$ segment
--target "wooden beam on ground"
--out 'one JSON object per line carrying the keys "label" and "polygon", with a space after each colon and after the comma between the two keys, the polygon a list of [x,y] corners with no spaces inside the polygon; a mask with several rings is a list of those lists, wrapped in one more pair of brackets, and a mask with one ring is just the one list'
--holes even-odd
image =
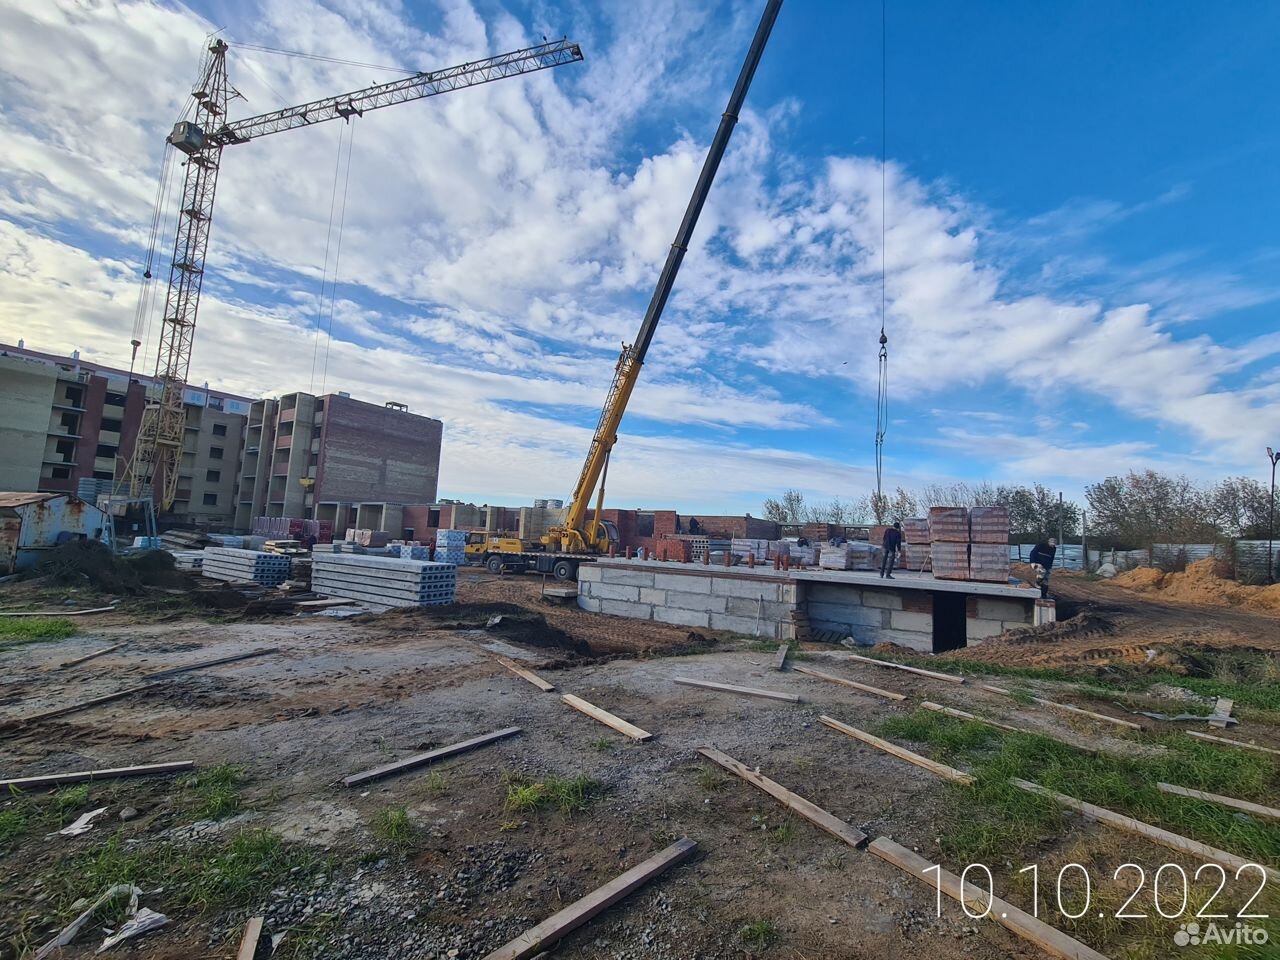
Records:
{"label": "wooden beam on ground", "polygon": [[930,759],[824,715],[818,717],[821,723],[839,732],[929,771],[942,778],[966,785],[970,785],[976,781],[973,776],[957,769]]}
{"label": "wooden beam on ground", "polygon": [[1215,803],[1259,816],[1276,819],[1280,819],[1280,809],[1265,806],[1255,803],[1166,783],[1158,782],[1156,787],[1162,792],[1173,795]]}
{"label": "wooden beam on ground", "polygon": [[349,605],[353,605],[357,602],[351,599],[335,598],[325,598],[322,599],[299,601],[295,604],[298,608],[309,609],[325,609],[331,607],[336,607]]}
{"label": "wooden beam on ground", "polygon": [[131,641],[127,640],[62,663],[58,665],[57,669],[65,669],[94,659],[112,652],[125,646]]}
{"label": "wooden beam on ground", "polygon": [[775,662],[775,670],[781,671],[785,669],[787,657],[789,650],[789,644],[784,643],[779,646],[776,653]]}
{"label": "wooden beam on ground", "polygon": [[688,858],[696,850],[696,841],[684,838],[548,918],[486,956],[483,960],[526,960],[560,940],[633,892]]}
{"label": "wooden beam on ground", "polygon": [[166,774],[191,770],[196,766],[193,760],[182,760],[163,763],[45,775],[4,780],[0,780],[0,791],[12,788],[23,790],[43,789],[99,780],[118,779]]}
{"label": "wooden beam on ground", "polygon": [[129,688],[66,706],[23,717],[15,718],[10,722],[18,724],[28,724],[59,717],[125,698],[161,685],[157,683],[146,683],[139,686]]}
{"label": "wooden beam on ground", "polygon": [[[1030,696],[1032,701],[1043,706],[1087,717],[1095,720],[1107,722],[1125,727],[1129,729],[1140,730],[1145,729],[1141,724],[1126,720],[1090,711],[1071,705],[1045,699],[1040,697]],[[989,684],[981,684],[980,689],[1012,697],[1013,695],[1009,690]]]}
{"label": "wooden beam on ground", "polygon": [[968,906],[975,914],[987,908],[986,918],[995,922],[1059,960],[1107,960],[1106,956],[1043,922],[1013,905],[969,883],[963,883],[959,877],[943,869],[934,870],[935,865],[912,851],[882,836],[871,843],[867,850],[873,854],[949,897]]}
{"label": "wooden beam on ground", "polygon": [[675,677],[674,682],[681,685],[703,688],[740,695],[794,703],[798,703],[801,699],[797,695],[762,689],[680,677]]}
{"label": "wooden beam on ground", "polygon": [[929,701],[925,701],[920,705],[927,709],[942,713],[957,719],[974,722],[978,722],[1010,732],[1021,733],[1033,733],[1033,731],[1024,730],[1001,722]]}
{"label": "wooden beam on ground", "polygon": [[836,683],[884,698],[895,701],[902,701],[907,699],[905,695],[864,684],[818,670],[804,666],[794,665],[791,669],[795,672]]}
{"label": "wooden beam on ground", "polygon": [[588,716],[637,741],[644,741],[650,739],[653,735],[640,728],[576,696],[570,694],[566,694],[561,697],[562,702]]}
{"label": "wooden beam on ground", "polygon": [[458,754],[466,752],[514,735],[522,731],[520,727],[509,727],[468,740],[438,748],[375,768],[345,777],[342,782],[346,787],[359,786],[389,776],[406,772]]}
{"label": "wooden beam on ground", "polygon": [[170,668],[147,675],[146,679],[153,680],[178,674],[207,668],[248,659],[279,652],[279,647],[265,648],[192,664]]}
{"label": "wooden beam on ground", "polygon": [[1190,736],[1203,740],[1215,742],[1240,748],[1280,755],[1280,750],[1255,744],[1225,738],[1194,731],[1184,731]]}
{"label": "wooden beam on ground", "polygon": [[962,677],[901,664],[890,661],[867,657],[851,653],[848,658],[878,666],[896,669],[931,678],[957,684],[964,684],[966,678]]}
{"label": "wooden beam on ground", "polygon": [[752,770],[739,761],[711,746],[698,748],[698,753],[768,794],[816,826],[853,847],[860,848],[867,842],[867,836],[860,830],[761,774],[758,770]]}
{"label": "wooden beam on ground", "polygon": [[[1142,822],[1132,818],[1051,790],[1035,783],[1015,778],[1010,781],[1023,790],[1053,799],[1064,806],[1074,809],[1089,818],[1123,831],[1144,837],[1154,842],[1184,853],[1216,863],[1233,870],[1238,870],[1251,861],[1200,842]],[[1263,866],[1268,876],[1274,881],[1280,882],[1280,871]]]}
{"label": "wooden beam on ground", "polygon": [[1236,722],[1230,715],[1235,702],[1229,698],[1219,697],[1216,702],[1213,713],[1208,719],[1209,725],[1219,729],[1227,729],[1228,724]]}
{"label": "wooden beam on ground", "polygon": [[264,923],[264,916],[254,916],[248,921],[237,954],[236,960],[254,960],[257,951],[258,943]]}
{"label": "wooden beam on ground", "polygon": [[36,611],[0,611],[0,617],[63,617],[87,615],[114,611],[117,608],[113,605],[109,606],[89,609],[68,611],[64,610]]}
{"label": "wooden beam on ground", "polygon": [[503,657],[497,657],[498,662],[513,673],[539,688],[544,692],[554,691],[554,685],[546,681],[531,671],[521,666],[511,659]]}

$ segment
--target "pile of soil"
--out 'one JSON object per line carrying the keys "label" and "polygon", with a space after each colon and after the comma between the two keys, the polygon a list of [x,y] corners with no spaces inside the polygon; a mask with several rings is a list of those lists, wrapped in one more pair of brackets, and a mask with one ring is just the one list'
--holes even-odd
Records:
{"label": "pile of soil", "polygon": [[1226,571],[1222,563],[1214,557],[1189,564],[1185,572],[1165,573],[1155,568],[1139,568],[1117,575],[1111,582],[1133,590],[1158,593],[1160,598],[1201,605],[1243,607],[1263,613],[1280,614],[1280,584],[1262,587],[1242,585],[1224,576]]}
{"label": "pile of soil", "polygon": [[106,593],[125,594],[143,594],[148,587],[184,587],[188,582],[175,569],[173,556],[166,551],[152,550],[123,557],[116,557],[105,544],[91,540],[71,540],[56,546],[34,572],[53,584],[67,586],[89,586]]}

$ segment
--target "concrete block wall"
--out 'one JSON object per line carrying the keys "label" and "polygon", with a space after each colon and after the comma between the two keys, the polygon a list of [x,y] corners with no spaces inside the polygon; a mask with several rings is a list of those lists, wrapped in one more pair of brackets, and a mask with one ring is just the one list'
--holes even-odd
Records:
{"label": "concrete block wall", "polygon": [[834,631],[846,633],[859,645],[872,645],[879,642],[891,642],[924,652],[931,652],[933,648],[933,610],[932,595],[923,591],[899,591],[842,584],[806,583],[807,609],[811,628],[818,631]]}
{"label": "concrete block wall", "polygon": [[1033,621],[1034,595],[1025,601],[993,597],[969,596],[966,602],[966,637],[968,645],[975,645],[986,639],[996,636],[1011,628],[1031,625]]}
{"label": "concrete block wall", "polygon": [[743,578],[704,572],[666,572],[659,568],[621,568],[602,563],[581,565],[578,577],[578,604],[583,610],[698,628],[728,631],[779,640],[795,639],[791,617],[801,588],[799,584],[761,578]]}

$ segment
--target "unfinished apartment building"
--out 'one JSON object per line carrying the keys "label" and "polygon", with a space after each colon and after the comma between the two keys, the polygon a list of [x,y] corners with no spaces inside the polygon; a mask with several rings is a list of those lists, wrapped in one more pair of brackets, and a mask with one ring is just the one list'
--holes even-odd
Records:
{"label": "unfinished apartment building", "polygon": [[[131,455],[146,401],[159,395],[152,378],[82,360],[77,352],[65,357],[30,350],[22,345],[0,345],[0,440],[6,455],[0,465],[0,490],[12,491],[71,492],[90,498],[111,490],[111,480],[123,477],[123,462]],[[176,500],[164,519],[204,526],[224,526],[232,524],[243,426],[252,401],[247,398],[191,385],[185,390],[186,430]]]}
{"label": "unfinished apartment building", "polygon": [[344,392],[317,397],[301,392],[254,402],[248,416],[241,457],[240,493],[235,520],[235,529],[250,529],[258,516],[327,520],[339,534],[348,527],[360,527],[402,534],[402,505],[434,502],[437,491],[443,425],[441,421],[412,413],[402,404],[379,405],[356,400]]}

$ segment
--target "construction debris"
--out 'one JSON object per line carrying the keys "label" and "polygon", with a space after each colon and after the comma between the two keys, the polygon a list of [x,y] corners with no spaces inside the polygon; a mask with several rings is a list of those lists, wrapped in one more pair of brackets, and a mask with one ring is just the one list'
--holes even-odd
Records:
{"label": "construction debris", "polygon": [[1280,819],[1280,809],[1269,807],[1251,802],[1165,783],[1159,781],[1156,786],[1161,792],[1186,798],[1204,801],[1226,806],[1254,815],[1275,819]]}
{"label": "construction debris", "polygon": [[129,641],[123,641],[113,645],[62,663],[58,665],[58,669],[64,669],[84,663],[110,653],[127,645]]}
{"label": "construction debris", "polygon": [[822,714],[818,721],[837,731],[922,768],[942,778],[966,785],[971,785],[976,781],[973,776],[957,769],[927,758]]}
{"label": "construction debris", "polygon": [[83,782],[159,775],[190,770],[196,766],[194,760],[183,760],[154,764],[36,776],[4,780],[0,780],[0,789],[15,789],[22,790],[45,789]]}
{"label": "construction debris", "polygon": [[439,748],[398,761],[345,777],[342,782],[346,787],[359,786],[389,776],[406,772],[501,740],[521,732],[521,727],[513,726],[458,743]]}
{"label": "construction debris", "polygon": [[60,617],[79,616],[112,612],[116,609],[115,605],[88,609],[67,611],[67,610],[23,611],[0,611],[0,617]]}
{"label": "construction debris", "polygon": [[93,821],[107,811],[108,807],[101,807],[80,815],[73,823],[57,831],[55,835],[70,836],[77,836],[87,832],[92,828]]}
{"label": "construction debris", "polygon": [[1195,731],[1185,731],[1188,736],[1240,748],[1280,755],[1280,750],[1251,743],[1224,738]]}
{"label": "construction debris", "polygon": [[271,647],[246,652],[206,661],[166,669],[147,675],[145,679],[156,680],[175,675],[258,657],[279,652],[279,648]]}
{"label": "construction debris", "polygon": [[679,677],[675,677],[674,682],[681,685],[703,688],[745,696],[762,698],[793,703],[797,703],[801,700],[797,695],[749,687],[738,686],[715,682]]}
{"label": "construction debris", "polygon": [[498,662],[513,673],[539,688],[544,692],[551,692],[555,690],[555,686],[508,658],[498,657]]}
{"label": "construction debris", "polygon": [[254,960],[257,952],[258,943],[263,927],[265,918],[261,916],[256,916],[249,919],[237,952],[236,960]]}
{"label": "construction debris", "polygon": [[805,666],[796,665],[791,668],[794,672],[839,684],[887,699],[897,701],[902,701],[907,699],[905,695],[867,685]]}
{"label": "construction debris", "polygon": [[778,648],[775,657],[775,670],[780,671],[785,670],[789,648],[789,644],[783,643]]}
{"label": "construction debris", "polygon": [[644,741],[650,739],[653,735],[640,728],[580,698],[570,694],[566,694],[561,697],[562,702],[588,716],[637,741]]}
{"label": "construction debris", "polygon": [[942,681],[957,684],[965,683],[964,677],[913,667],[882,659],[877,659],[855,654],[844,654],[845,658],[881,667],[896,669]]}
{"label": "construction debris", "polygon": [[25,725],[63,716],[115,701],[160,686],[156,683],[146,683],[139,686],[129,688],[98,697],[24,717],[16,718],[8,722],[19,725]]}
{"label": "construction debris", "polygon": [[[1143,730],[1144,726],[1127,720],[1093,712],[1077,707],[1038,697],[1030,696],[1031,701],[1047,707],[1087,717],[1092,719],[1107,722],[1135,730]],[[979,684],[981,689],[1006,696],[1013,696],[1012,691],[989,684]]]}
{"label": "construction debris", "polygon": [[1219,697],[1216,702],[1213,713],[1208,720],[1209,725],[1221,729],[1226,729],[1229,724],[1237,723],[1239,722],[1230,716],[1235,702],[1231,698]]}

